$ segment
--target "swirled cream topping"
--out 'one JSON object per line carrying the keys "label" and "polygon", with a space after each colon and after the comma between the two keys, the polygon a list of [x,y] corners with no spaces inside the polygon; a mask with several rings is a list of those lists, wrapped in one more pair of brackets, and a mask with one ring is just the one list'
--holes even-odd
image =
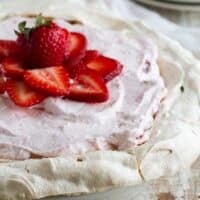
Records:
{"label": "swirled cream topping", "polygon": [[[119,60],[124,66],[122,74],[118,77],[111,81],[108,85],[110,97],[108,101],[104,103],[91,104],[78,102],[60,98],[48,98],[40,104],[31,108],[22,108],[14,105],[6,95],[0,97],[0,158],[13,159],[28,159],[34,155],[38,155],[42,157],[51,157],[60,155],[75,154],[79,154],[95,150],[118,149],[123,150],[133,146],[137,146],[147,141],[149,137],[147,130],[151,128],[153,123],[155,114],[159,111],[162,98],[166,95],[166,91],[162,77],[160,75],[157,63],[157,48],[151,41],[146,38],[142,38],[128,39],[121,33],[109,30],[100,30],[80,25],[71,25],[63,20],[55,20],[60,25],[72,31],[84,33],[88,39],[88,45],[90,49],[98,49],[102,54]],[[17,28],[18,23],[25,20],[31,25],[34,20],[28,18],[16,17],[0,22],[0,39],[15,39],[16,37],[13,30]]]}

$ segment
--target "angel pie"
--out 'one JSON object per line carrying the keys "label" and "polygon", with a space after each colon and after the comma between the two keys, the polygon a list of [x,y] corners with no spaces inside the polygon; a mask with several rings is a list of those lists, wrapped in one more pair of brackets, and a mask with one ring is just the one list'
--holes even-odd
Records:
{"label": "angel pie", "polygon": [[[109,30],[99,30],[81,25],[72,25],[65,21],[59,19],[52,22],[44,20],[39,16],[36,21],[36,28],[29,29],[35,26],[35,19],[19,17],[9,18],[0,23],[0,38],[1,72],[2,70],[1,83],[0,108],[0,158],[7,159],[28,159],[34,156],[41,157],[52,157],[71,154],[81,154],[89,151],[115,149],[122,150],[145,143],[149,138],[149,130],[152,126],[155,115],[159,110],[160,104],[166,93],[166,89],[157,64],[157,47],[147,38],[128,39],[121,33]],[[18,30],[17,37],[13,30]]]}

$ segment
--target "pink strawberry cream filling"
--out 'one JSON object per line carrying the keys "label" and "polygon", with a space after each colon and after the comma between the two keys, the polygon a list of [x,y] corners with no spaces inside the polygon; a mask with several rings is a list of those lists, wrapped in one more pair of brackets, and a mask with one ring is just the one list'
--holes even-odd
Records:
{"label": "pink strawberry cream filling", "polygon": [[[162,99],[166,93],[166,89],[157,64],[157,47],[146,38],[137,38],[133,39],[127,38],[121,33],[108,30],[97,30],[86,26],[76,25],[71,25],[63,20],[55,21],[61,26],[73,31],[82,33],[87,36],[89,49],[97,49],[106,56],[114,58],[120,61],[124,67],[123,71],[119,76],[108,83],[109,99],[103,103],[88,103],[78,102],[67,99],[49,97],[41,103],[30,108],[22,108],[17,106],[5,95],[0,95],[0,158],[11,159],[27,159],[35,155],[43,157],[51,157],[72,154],[81,154],[89,151],[115,149],[122,150],[145,143],[149,138],[149,133],[147,130],[151,128],[154,120],[154,115],[158,112]],[[16,37],[13,32],[19,22],[26,18],[16,17],[5,20],[0,23],[0,39],[15,39]],[[32,25],[33,19],[25,19]]]}

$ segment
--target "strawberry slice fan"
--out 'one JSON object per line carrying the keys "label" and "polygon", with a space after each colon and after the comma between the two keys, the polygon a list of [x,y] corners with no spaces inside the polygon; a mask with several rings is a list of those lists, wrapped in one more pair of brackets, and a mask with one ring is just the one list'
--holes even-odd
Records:
{"label": "strawberry slice fan", "polygon": [[26,27],[26,20],[18,24],[18,31],[14,30],[18,36],[16,41],[0,40],[0,59],[1,63],[0,74],[0,94],[4,94],[6,92],[12,101],[18,106],[27,107],[35,105],[39,103],[48,97],[63,97],[78,101],[94,103],[107,101],[109,97],[109,92],[106,83],[110,81],[121,73],[123,68],[122,64],[118,61],[112,58],[107,57],[103,55],[97,50],[93,50],[87,49],[87,37],[81,33],[76,32],[72,32],[59,26],[53,22],[44,18],[40,14],[36,19],[34,27]]}

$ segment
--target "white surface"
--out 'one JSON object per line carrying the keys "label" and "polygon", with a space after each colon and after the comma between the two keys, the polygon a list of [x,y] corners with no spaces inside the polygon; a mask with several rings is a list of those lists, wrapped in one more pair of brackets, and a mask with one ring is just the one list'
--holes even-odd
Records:
{"label": "white surface", "polygon": [[193,53],[196,57],[200,58],[200,28],[198,27],[189,27],[191,28],[180,26],[167,20],[159,15],[140,6],[133,1],[123,0],[117,0],[113,1],[107,0],[98,0],[104,2],[104,6],[103,8],[107,10],[112,10],[112,15],[114,15],[118,17],[123,19],[130,20],[136,19],[144,21],[144,22],[152,27],[155,31],[164,33],[165,34],[171,38],[176,40],[180,42],[183,46],[193,52]]}
{"label": "white surface", "polygon": [[196,3],[199,3],[199,1],[189,1],[191,2],[187,1],[164,1],[148,0],[138,0],[138,2],[144,3],[148,5],[156,6],[162,8],[166,8],[174,10],[188,10],[199,11],[200,9],[200,5]]}
{"label": "white surface", "polygon": [[[173,41],[173,46],[170,41],[171,40],[164,40],[162,37],[160,38],[152,32],[148,30],[146,30],[146,34],[144,35],[150,35],[155,39],[155,43],[156,41],[160,41],[158,44],[160,45],[162,53],[160,51],[160,54],[164,57],[162,57],[166,62],[165,56],[170,56],[168,55],[169,53],[172,60],[168,63],[172,63],[173,64],[169,66],[171,70],[177,67],[173,66],[174,62],[174,58],[175,60],[177,55],[178,57],[176,61],[178,62],[176,64],[181,67],[185,67],[191,69],[197,69],[197,66],[198,62],[193,59],[193,57],[179,46],[179,45],[174,42]],[[149,198],[145,198],[144,195],[143,196],[145,188],[143,184],[142,189],[143,190],[139,190],[135,188],[132,189],[136,191],[134,192],[139,192],[139,198],[134,198],[133,195],[134,197],[133,193],[124,192],[125,195],[129,193],[128,198],[124,198],[127,199],[138,199],[136,200],[143,199],[151,199]],[[162,169],[167,169],[169,170],[171,168],[168,166],[173,166],[175,165],[171,164],[173,162],[168,162],[171,160],[168,160],[164,163],[162,163]],[[109,198],[103,195],[106,193],[102,193],[104,194],[99,194],[96,196],[101,196],[97,198],[93,196],[94,198],[91,197],[90,199],[98,199],[98,198],[102,200],[103,199],[108,200]],[[171,155],[178,156],[176,155],[181,155],[180,158],[182,158],[183,151],[182,147],[178,153],[178,151],[173,151],[175,152]],[[191,71],[189,71],[188,76],[189,74],[192,81],[192,78],[196,77],[196,79],[195,80],[198,80],[198,77],[195,76],[195,73],[193,73],[193,70]],[[12,175],[11,177],[15,177],[18,175],[20,175],[20,171],[22,171],[22,168],[15,173],[15,176]],[[45,189],[46,184],[42,185],[41,183],[41,187],[38,187],[38,190],[43,190],[44,189]],[[198,81],[196,81],[193,85],[194,88],[199,88],[198,85],[199,87]],[[120,194],[118,193],[111,193],[110,195],[111,199],[110,197],[111,200],[113,196],[115,200],[115,195]],[[192,150],[190,148],[195,142],[193,142],[191,146],[190,144],[188,148],[184,146],[183,148],[188,150]],[[117,6],[115,5],[119,2],[119,3],[123,1],[112,1],[112,2],[116,3],[116,4],[112,4],[112,6]],[[139,23],[135,23],[134,26],[135,24],[135,29],[137,29],[136,27],[142,25]],[[118,172],[116,177],[120,176],[123,171],[124,173],[124,170],[121,170],[119,174]],[[12,179],[10,183],[11,184],[6,184],[6,187],[10,185],[11,187],[12,185],[12,180],[15,180],[16,182],[16,179]],[[168,149],[172,149],[168,146],[167,148],[161,149],[159,150],[164,151]],[[83,196],[82,198],[80,197],[76,198],[79,199],[85,199],[87,198]],[[199,140],[195,139],[196,142],[199,150],[199,146],[197,143]],[[56,188],[54,183],[53,188],[54,189],[58,188],[58,184]],[[186,161],[185,163],[183,159],[182,161],[181,164],[186,164]],[[49,169],[50,171],[55,168],[50,168],[50,166],[47,170]],[[106,4],[104,8],[104,9],[108,9],[106,6],[109,4]],[[184,179],[183,183],[187,183],[188,182]],[[163,63],[163,70],[166,69]],[[100,166],[95,166],[94,170],[95,169],[96,169]],[[30,179],[35,181],[33,182],[36,183],[35,180],[37,179],[32,179],[32,178]],[[131,178],[133,173],[131,171],[131,174],[130,178]],[[192,112],[189,114],[193,114],[196,112]],[[159,152],[157,148],[155,152]],[[169,174],[167,170],[165,174]],[[200,94],[196,91],[195,96],[196,94]],[[189,156],[185,158],[189,158],[192,156]],[[88,181],[88,184],[92,182],[90,181]],[[7,168],[5,171],[6,172],[8,172]],[[124,7],[120,7],[121,10]],[[88,21],[89,21],[93,19],[88,19]],[[187,140],[187,144],[188,146],[188,141],[190,140]],[[111,166],[115,166],[113,164],[113,162]],[[111,174],[112,176],[113,174],[113,170]],[[99,171],[98,175],[100,174],[102,175]],[[45,169],[46,172],[46,168],[42,167],[44,169]],[[33,190],[34,192],[37,191],[37,190]],[[118,23],[122,25],[124,24],[120,23]],[[184,126],[180,128],[183,128],[184,130]],[[161,160],[164,158],[162,157],[160,160]],[[34,166],[32,165],[32,163],[30,167]],[[151,170],[151,168],[149,168],[147,169]],[[89,172],[90,176],[91,178],[91,174]],[[105,176],[106,178],[110,176]],[[180,99],[182,101],[183,99],[184,98]],[[153,166],[151,165],[146,165],[149,166]],[[2,174],[5,174],[4,171]],[[102,10],[100,9],[98,10],[100,10],[99,12]],[[195,138],[197,137],[193,135]],[[83,180],[85,180],[85,176],[84,178]],[[100,0],[103,2],[105,1]],[[154,20],[156,21],[155,17]],[[191,107],[193,104],[192,102]],[[126,197],[127,196],[124,196],[122,197]],[[108,3],[110,2],[108,1],[107,1]],[[192,82],[191,82],[189,83],[194,83]],[[190,95],[187,96],[190,97]],[[198,112],[197,108],[195,111],[197,110]],[[178,132],[181,133],[181,131]],[[190,135],[190,134],[191,133],[187,134]],[[150,154],[152,152],[151,150]],[[147,161],[149,160],[147,159],[146,159]],[[102,168],[100,169],[105,169],[103,168]],[[119,11],[119,6],[118,9]],[[145,29],[144,26],[143,28]],[[172,46],[169,45],[171,44]],[[13,187],[12,190],[13,192]],[[97,0],[96,2],[98,2]],[[95,5],[97,5],[96,3]],[[128,14],[127,12],[126,14]],[[145,14],[144,12],[143,14]],[[191,111],[190,109],[189,111]],[[170,133],[169,131],[168,133]],[[172,148],[174,150],[173,147]],[[177,158],[176,160],[178,160]],[[63,164],[62,166],[64,166]],[[180,169],[179,167],[178,169]],[[36,171],[38,171],[37,169]],[[78,172],[80,172],[79,170]],[[85,175],[85,173],[83,174]],[[101,178],[100,176],[99,178]],[[184,176],[183,178],[185,178]],[[97,180],[99,180],[98,178]],[[112,182],[111,180],[110,182]],[[50,181],[49,183],[51,183]],[[35,187],[34,189],[36,189]],[[87,199],[89,199],[88,197]],[[106,20],[105,21],[106,23]],[[133,29],[134,31],[134,28]],[[197,76],[197,73],[196,74]],[[176,108],[177,110],[177,107]],[[66,169],[66,166],[65,167]],[[167,165],[167,168],[166,167]],[[62,174],[63,176],[63,173]],[[7,176],[6,177],[7,179]],[[107,181],[106,182],[107,184]],[[15,185],[16,187],[16,184]],[[121,192],[120,193],[121,195]]]}
{"label": "white surface", "polygon": [[172,2],[176,2],[183,3],[181,2],[190,3],[199,3],[200,1],[200,0],[162,0],[165,1]]}
{"label": "white surface", "polygon": [[[178,41],[186,48],[193,52],[193,53],[196,57],[200,58],[200,28],[198,27],[186,27],[180,26],[167,20],[159,15],[140,6],[132,1],[132,2],[125,0],[116,0],[116,1],[112,3],[105,6],[108,9],[112,9],[112,13],[113,13],[117,16],[124,19],[136,19],[141,20],[150,25],[155,31],[164,33],[165,34],[169,37]],[[106,4],[108,0],[103,0]]]}

